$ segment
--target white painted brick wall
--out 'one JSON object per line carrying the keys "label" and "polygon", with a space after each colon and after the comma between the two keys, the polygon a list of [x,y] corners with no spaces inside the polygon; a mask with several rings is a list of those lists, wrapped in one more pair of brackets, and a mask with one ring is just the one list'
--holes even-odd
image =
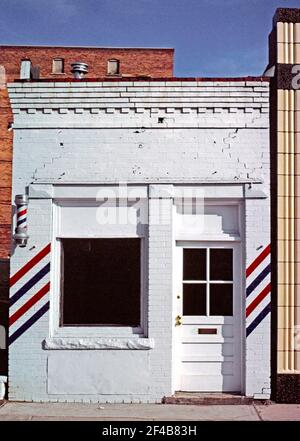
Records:
{"label": "white painted brick wall", "polygon": [[[243,182],[248,180],[263,181],[259,188],[269,195],[269,150],[268,83],[262,82],[164,82],[128,82],[114,83],[13,83],[9,88],[14,114],[13,196],[24,191],[31,182],[95,184],[120,182],[155,184],[205,183]],[[173,253],[172,224],[172,200],[164,193],[164,225],[156,225],[155,216],[156,196],[153,192],[149,201],[148,270],[148,337],[155,339],[155,348],[149,350],[145,370],[150,369],[151,377],[148,394],[121,395],[117,393],[109,395],[94,394],[88,395],[48,394],[47,375],[49,351],[43,350],[42,341],[49,336],[49,312],[10,347],[9,358],[9,395],[11,400],[109,402],[155,402],[172,393],[172,257]],[[250,396],[264,394],[268,397],[270,385],[270,325],[268,317],[249,338],[246,345],[246,394]],[[11,259],[12,275],[52,239],[52,211],[50,199],[30,199],[28,215],[30,241],[25,249],[16,248]],[[270,199],[246,199],[245,206],[245,260],[248,264],[256,257],[258,248],[270,242]],[[89,351],[80,350],[84,359]]]}
{"label": "white painted brick wall", "polygon": [[[249,396],[256,396],[256,398],[271,398],[269,393],[271,377],[270,365],[271,361],[270,324],[270,313],[248,337],[246,341],[246,394]],[[246,216],[245,220],[246,234],[246,266],[248,267],[258,255],[266,245],[270,244],[270,205],[264,200],[248,200],[246,203]],[[262,269],[267,265],[263,264]],[[268,277],[269,282],[271,277]]]}

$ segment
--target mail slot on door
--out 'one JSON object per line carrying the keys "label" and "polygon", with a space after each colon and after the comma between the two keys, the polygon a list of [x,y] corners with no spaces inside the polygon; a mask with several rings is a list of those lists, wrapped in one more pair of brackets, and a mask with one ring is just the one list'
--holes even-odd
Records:
{"label": "mail slot on door", "polygon": [[217,328],[198,328],[198,334],[217,334]]}

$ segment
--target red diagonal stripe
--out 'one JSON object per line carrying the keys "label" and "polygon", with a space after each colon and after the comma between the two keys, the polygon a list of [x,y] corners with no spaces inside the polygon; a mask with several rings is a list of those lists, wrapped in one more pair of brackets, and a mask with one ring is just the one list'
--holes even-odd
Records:
{"label": "red diagonal stripe", "polygon": [[247,269],[246,272],[246,277],[248,277],[257,267],[270,253],[270,243],[261,253],[250,265]]}
{"label": "red diagonal stripe", "polygon": [[17,320],[26,312],[36,303],[49,291],[50,287],[50,282],[49,282],[43,287],[21,307],[9,318],[9,326],[10,326]]}
{"label": "red diagonal stripe", "polygon": [[269,283],[253,301],[246,309],[246,316],[247,318],[250,314],[256,307],[267,295],[271,290],[271,283]]}
{"label": "red diagonal stripe", "polygon": [[25,208],[24,210],[17,212],[17,216],[19,217],[25,214],[26,214],[27,210]]}
{"label": "red diagonal stripe", "polygon": [[49,253],[50,253],[50,249],[51,245],[50,243],[47,245],[35,256],[20,269],[9,279],[9,286],[11,287],[19,280],[32,268]]}

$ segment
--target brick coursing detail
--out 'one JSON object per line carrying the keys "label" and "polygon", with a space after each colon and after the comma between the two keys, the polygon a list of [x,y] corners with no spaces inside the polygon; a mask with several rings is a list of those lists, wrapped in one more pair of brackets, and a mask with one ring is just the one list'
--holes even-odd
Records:
{"label": "brick coursing detail", "polygon": [[0,89],[0,240],[0,258],[7,258],[10,252],[11,213],[11,186],[12,164],[12,152],[13,134],[12,130],[9,130],[9,124],[13,118],[8,96],[7,89]]}
{"label": "brick coursing detail", "polygon": [[[20,65],[22,59],[29,59],[33,66],[40,66],[40,79],[46,78],[57,79],[66,76],[70,77],[71,62],[79,61],[89,64],[89,71],[86,78],[104,77],[107,75],[107,63],[109,59],[118,59],[120,62],[120,74],[132,76],[169,77],[173,76],[173,49],[129,49],[122,48],[118,49],[98,48],[46,47],[32,47],[0,46],[0,65],[5,67],[8,83],[20,77]],[[55,58],[64,58],[65,74],[52,74],[52,60]]]}

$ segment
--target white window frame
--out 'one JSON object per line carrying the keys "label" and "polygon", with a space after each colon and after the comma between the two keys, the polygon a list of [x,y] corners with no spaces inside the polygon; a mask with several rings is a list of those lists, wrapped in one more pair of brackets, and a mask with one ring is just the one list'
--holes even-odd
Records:
{"label": "white window frame", "polygon": [[[237,208],[238,212],[237,214],[238,218],[237,220],[239,233],[235,234],[227,233],[224,232],[220,234],[214,233],[210,234],[204,233],[185,231],[181,232],[175,231],[175,237],[176,241],[208,241],[242,241],[244,232],[243,219],[243,213],[244,211],[242,199],[232,199],[210,198],[205,196],[205,205],[215,207],[223,206],[227,207],[234,206]],[[176,199],[173,207],[173,211],[174,219],[177,215],[176,210]],[[192,207],[193,201],[191,200],[185,202],[186,207]],[[178,196],[181,196],[178,191]]]}
{"label": "white window frame", "polygon": [[[76,236],[58,236],[61,212],[61,207],[71,204],[88,204],[88,200],[74,200],[73,198],[72,202],[65,200],[53,201],[53,227],[51,269],[50,322],[50,338],[89,338],[138,338],[147,336],[147,262],[148,247],[147,244],[146,229],[142,236],[137,234],[135,236],[132,234],[113,236],[108,236],[104,233],[92,239],[103,238],[139,238],[141,241],[141,294],[140,302],[141,318],[141,325],[138,327],[99,326],[68,326],[64,327],[60,326],[61,300],[61,239],[66,238],[71,238],[78,239],[91,237],[86,235]],[[95,203],[94,201],[89,203]]]}

